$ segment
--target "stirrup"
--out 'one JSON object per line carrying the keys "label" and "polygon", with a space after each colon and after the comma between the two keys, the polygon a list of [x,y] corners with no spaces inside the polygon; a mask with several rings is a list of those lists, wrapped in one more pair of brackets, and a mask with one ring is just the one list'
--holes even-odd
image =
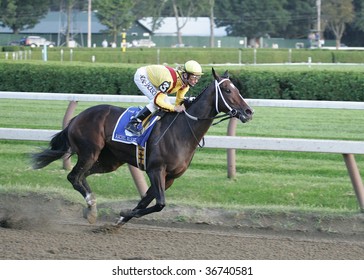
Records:
{"label": "stirrup", "polygon": [[131,122],[133,121],[130,122],[126,125],[125,130],[126,130],[136,136],[140,136],[142,133],[142,129],[139,129],[138,126],[140,123],[141,122]]}

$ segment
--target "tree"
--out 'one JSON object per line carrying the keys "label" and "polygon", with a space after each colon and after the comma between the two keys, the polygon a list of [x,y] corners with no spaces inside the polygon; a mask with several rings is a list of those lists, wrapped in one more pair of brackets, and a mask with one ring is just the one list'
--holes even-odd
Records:
{"label": "tree", "polygon": [[353,0],[354,9],[355,13],[355,17],[352,22],[347,24],[341,42],[346,42],[344,43],[353,46],[364,46],[364,0]]}
{"label": "tree", "polygon": [[209,15],[210,21],[210,47],[214,47],[214,34],[215,18],[214,14],[215,0],[208,0]]}
{"label": "tree", "polygon": [[114,42],[117,42],[117,35],[123,31],[129,29],[136,18],[132,11],[136,1],[130,0],[97,0],[93,2],[93,6],[97,11],[96,15],[100,22],[104,25],[108,27],[108,31],[113,37]]}
{"label": "tree", "polygon": [[309,33],[312,29],[315,29],[314,24],[317,19],[317,15],[316,2],[318,0],[290,0],[284,5],[284,9],[288,11],[290,14],[289,20],[289,24],[281,32],[281,37],[288,38],[305,38]]}
{"label": "tree", "polygon": [[290,13],[284,9],[284,5],[288,2],[285,0],[248,0],[244,1],[238,0],[216,0],[216,6],[220,8],[215,10],[216,18],[216,22],[218,26],[227,26],[227,31],[230,36],[246,36],[250,38],[254,38],[268,35],[269,36],[274,36],[279,33],[279,31],[284,30],[288,24],[290,19]]}
{"label": "tree", "polygon": [[66,43],[68,47],[71,37],[71,32],[72,34],[71,26],[73,10],[76,4],[77,0],[65,0],[66,9],[67,13],[67,18],[66,35]]}
{"label": "tree", "polygon": [[355,0],[353,1],[354,9],[356,12],[355,16],[355,20],[353,22],[354,27],[358,28],[359,30],[364,31],[364,0]]}
{"label": "tree", "polygon": [[50,3],[49,8],[50,11],[58,11],[64,7],[67,6],[72,5],[74,9],[81,10],[87,10],[88,2],[88,0],[49,0]]}
{"label": "tree", "polygon": [[210,17],[210,46],[214,47],[214,28],[215,24],[214,19],[214,14],[215,0],[200,0],[196,2],[192,2],[188,0],[151,0],[147,1],[143,0],[135,0],[135,5],[133,11],[133,13],[138,20],[144,17],[152,17],[152,31],[157,30],[163,22],[163,17],[175,17],[176,22],[177,36],[178,43],[182,45],[183,39],[181,30],[187,22],[188,18],[195,17]]}
{"label": "tree", "polygon": [[352,0],[324,0],[322,6],[322,18],[326,26],[334,33],[336,41],[336,48],[340,48],[341,39],[343,35],[345,30],[346,24],[352,22],[355,16]]}
{"label": "tree", "polygon": [[0,3],[0,25],[3,27],[8,27],[12,30],[14,34],[18,34],[20,31],[32,28],[45,16],[48,10],[49,4],[49,0],[2,0]]}
{"label": "tree", "polygon": [[51,11],[60,11],[65,12],[66,16],[66,25],[61,27],[63,37],[65,35],[64,39],[67,46],[69,46],[70,41],[75,39],[74,36],[75,36],[73,28],[73,23],[75,12],[75,11],[79,11],[87,9],[88,0],[50,0],[50,4],[49,9]]}
{"label": "tree", "polygon": [[[182,39],[181,29],[186,25],[189,18],[198,15],[198,13],[202,14],[206,7],[204,1],[199,1],[179,0],[171,0],[172,7],[174,16],[176,20],[176,25],[178,41],[179,44],[183,44]],[[183,18],[183,21],[180,19]]]}

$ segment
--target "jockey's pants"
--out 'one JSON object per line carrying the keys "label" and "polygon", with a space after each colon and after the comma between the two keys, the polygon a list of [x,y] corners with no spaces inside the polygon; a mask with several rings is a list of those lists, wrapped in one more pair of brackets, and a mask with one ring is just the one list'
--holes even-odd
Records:
{"label": "jockey's pants", "polygon": [[[139,89],[150,101],[146,106],[152,113],[156,111],[159,107],[155,105],[154,100],[154,99],[158,92],[157,88],[149,81],[145,67],[138,68],[134,76],[134,81],[136,85]],[[169,102],[168,99],[169,99],[167,94],[163,94],[165,95],[166,102],[170,103]]]}

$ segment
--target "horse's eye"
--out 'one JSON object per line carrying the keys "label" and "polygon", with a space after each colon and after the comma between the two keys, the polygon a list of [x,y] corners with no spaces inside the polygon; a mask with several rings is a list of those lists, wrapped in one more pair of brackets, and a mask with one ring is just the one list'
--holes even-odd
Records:
{"label": "horse's eye", "polygon": [[229,94],[231,93],[231,90],[228,88],[227,89],[226,87],[225,92]]}

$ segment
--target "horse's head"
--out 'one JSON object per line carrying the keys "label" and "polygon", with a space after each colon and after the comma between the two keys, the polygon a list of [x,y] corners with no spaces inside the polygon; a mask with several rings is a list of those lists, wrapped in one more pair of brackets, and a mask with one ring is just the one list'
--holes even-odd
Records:
{"label": "horse's head", "polygon": [[215,79],[216,103],[215,105],[217,113],[222,112],[229,114],[231,117],[235,117],[244,123],[250,121],[255,111],[249,106],[241,95],[239,91],[229,78],[228,71],[227,71],[221,76],[218,75],[212,67],[212,72]]}

